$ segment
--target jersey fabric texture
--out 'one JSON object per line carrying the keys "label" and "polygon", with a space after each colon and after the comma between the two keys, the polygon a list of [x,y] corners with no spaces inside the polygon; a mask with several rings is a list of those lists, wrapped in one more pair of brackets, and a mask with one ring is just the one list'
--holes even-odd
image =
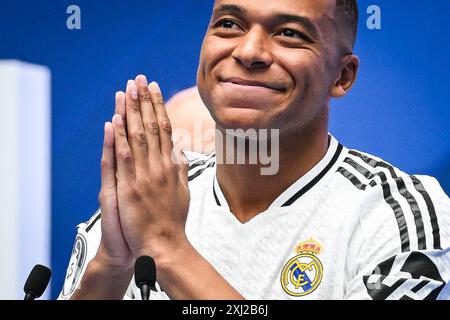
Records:
{"label": "jersey fabric texture", "polygon": [[[332,135],[326,155],[318,164],[281,194],[266,210],[244,224],[237,220],[230,210],[216,178],[216,154],[204,155],[190,153],[189,183],[191,199],[186,229],[187,236],[192,244],[238,292],[248,299],[450,299],[450,200],[435,179],[429,176],[409,175],[377,157],[344,147]],[[79,225],[75,242],[60,299],[68,299],[79,284],[88,263],[95,255],[101,238],[100,208],[90,220]],[[141,299],[140,292],[132,280],[124,299]],[[151,299],[169,299],[157,284],[157,291],[151,293]]]}

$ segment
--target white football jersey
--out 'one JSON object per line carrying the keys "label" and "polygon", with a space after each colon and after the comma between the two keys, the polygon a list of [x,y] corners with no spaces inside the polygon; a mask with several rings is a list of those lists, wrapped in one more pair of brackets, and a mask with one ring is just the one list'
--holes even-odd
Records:
{"label": "white football jersey", "polygon": [[[216,179],[216,155],[196,155],[190,163],[189,182],[191,199],[186,229],[187,236],[192,244],[238,292],[249,299],[450,299],[450,200],[433,177],[408,175],[377,157],[345,148],[331,136],[328,152],[318,164],[281,194],[266,210],[244,224],[237,220],[230,210]],[[89,221],[78,226],[78,232],[60,299],[69,298],[78,285],[88,263],[96,253],[101,238],[100,209]],[[141,299],[140,293],[133,280],[124,299]],[[151,294],[151,299],[168,299],[167,295],[157,286],[158,291]]]}

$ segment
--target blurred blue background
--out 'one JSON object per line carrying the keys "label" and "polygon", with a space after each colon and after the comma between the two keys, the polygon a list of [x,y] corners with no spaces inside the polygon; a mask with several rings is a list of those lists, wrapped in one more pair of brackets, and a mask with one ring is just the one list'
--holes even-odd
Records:
{"label": "blurred blue background", "polygon": [[[48,66],[52,74],[52,297],[56,298],[62,285],[74,238],[76,224],[89,218],[96,208],[100,181],[99,163],[104,122],[112,116],[115,91],[123,90],[128,79],[142,72],[160,83],[167,99],[178,91],[195,84],[195,76],[203,34],[207,26],[213,0],[175,0],[167,1],[135,0],[94,1],[80,0],[75,2],[47,0],[35,1],[2,1],[0,5],[0,59],[17,59]],[[331,131],[345,145],[375,154],[408,172],[433,175],[439,179],[446,192],[450,193],[450,102],[449,70],[450,0],[382,0],[374,1],[360,0],[360,29],[355,52],[360,56],[362,64],[357,85],[349,96],[332,104]],[[366,8],[373,3],[382,8],[382,30],[368,30],[366,26]],[[81,30],[70,31],[66,27],[66,7],[76,3],[81,9]]]}

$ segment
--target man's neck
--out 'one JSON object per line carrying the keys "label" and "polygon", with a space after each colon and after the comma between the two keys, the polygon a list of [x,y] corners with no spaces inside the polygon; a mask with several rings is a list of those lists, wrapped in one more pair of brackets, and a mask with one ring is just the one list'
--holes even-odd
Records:
{"label": "man's neck", "polygon": [[[265,211],[279,195],[283,193],[286,189],[303,176],[324,158],[328,149],[328,129],[326,125],[322,128],[311,130],[289,136],[280,136],[279,159],[279,169],[276,175],[261,175],[261,169],[265,165],[259,164],[252,165],[248,164],[217,164],[217,179],[221,189],[231,211],[241,223],[247,222],[260,213]],[[226,159],[226,150],[224,150],[223,159]]]}

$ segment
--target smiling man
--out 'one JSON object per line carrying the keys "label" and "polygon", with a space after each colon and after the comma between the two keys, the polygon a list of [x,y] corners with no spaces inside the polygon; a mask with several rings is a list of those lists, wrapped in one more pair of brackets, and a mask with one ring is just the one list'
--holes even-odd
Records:
{"label": "smiling man", "polygon": [[[450,277],[450,201],[434,178],[408,175],[377,157],[346,148],[328,133],[329,99],[345,97],[355,81],[360,61],[353,53],[357,22],[356,2],[351,0],[217,0],[201,51],[197,82],[200,95],[216,123],[216,151],[225,157],[231,152],[243,152],[235,145],[223,144],[219,137],[243,140],[249,145],[252,139],[233,134],[235,129],[254,130],[277,130],[279,134],[279,169],[275,176],[261,175],[262,160],[256,164],[221,163],[215,155],[193,155],[189,164],[181,153],[173,151],[171,127],[158,85],[141,76],[128,83],[126,92],[116,94],[116,113],[112,122],[106,124],[102,163],[102,186],[99,197],[101,209],[86,223],[79,225],[75,255],[60,298],[87,299],[140,299],[140,292],[132,280],[134,260],[141,255],[152,255],[157,265],[157,290],[150,298],[197,299],[423,299],[449,298],[447,283]],[[244,149],[246,159],[251,157],[251,149]],[[266,145],[275,143],[267,137]]]}

